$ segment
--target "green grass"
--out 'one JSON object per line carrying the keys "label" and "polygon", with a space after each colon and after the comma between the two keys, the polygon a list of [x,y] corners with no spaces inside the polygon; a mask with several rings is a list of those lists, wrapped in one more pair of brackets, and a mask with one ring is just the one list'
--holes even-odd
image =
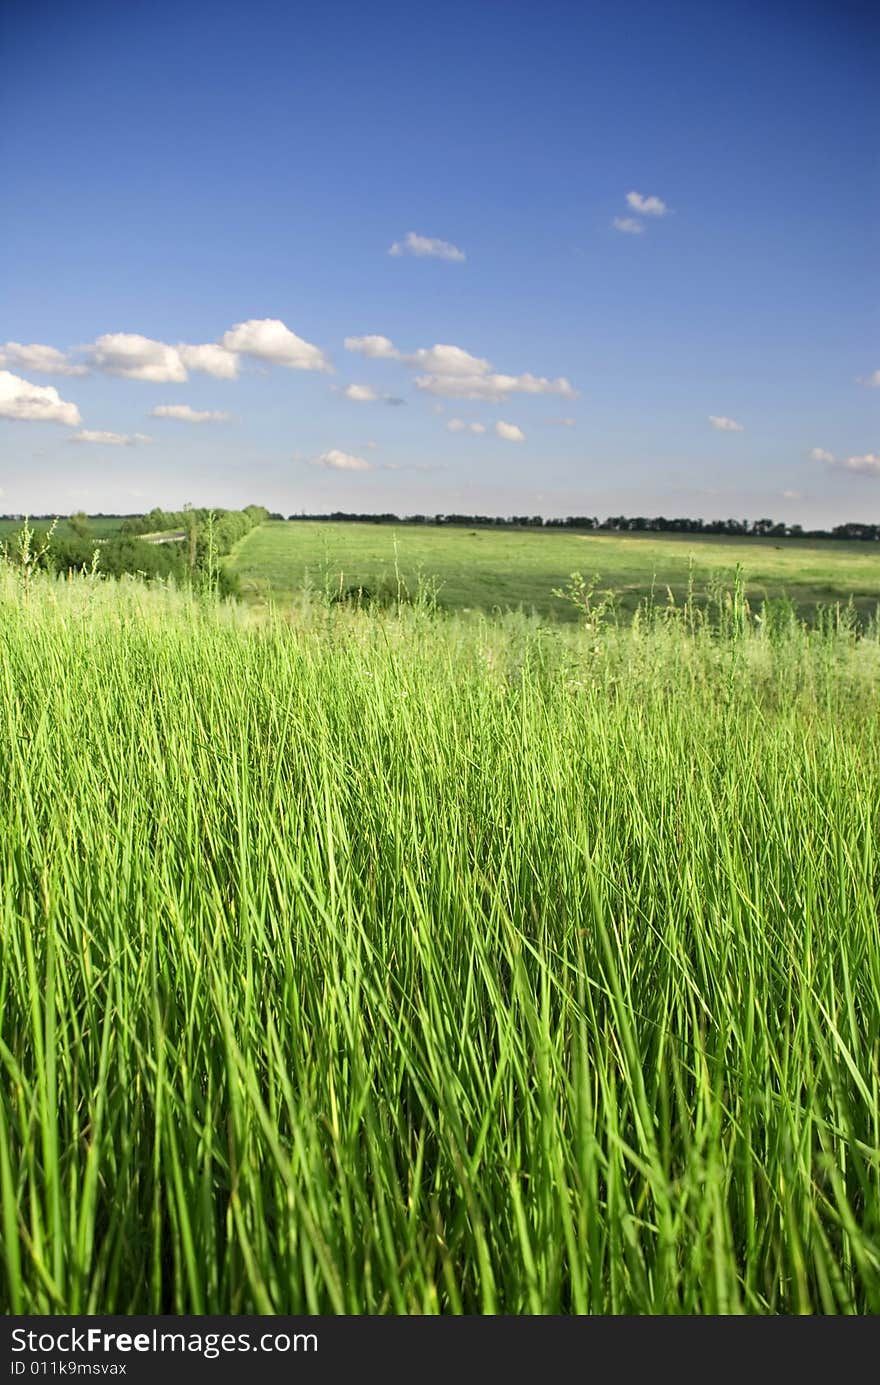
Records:
{"label": "green grass", "polygon": [[[88,535],[97,538],[108,538],[119,534],[122,522],[121,518],[110,516],[100,516],[87,518]],[[13,542],[22,529],[22,520],[0,518],[0,544]],[[76,532],[66,517],[60,517],[56,526],[55,536],[66,539],[76,537]],[[45,534],[51,524],[51,520],[31,520],[32,527],[40,534]]]}
{"label": "green grass", "polygon": [[547,626],[527,617],[442,616],[424,604],[364,614],[312,601],[267,618],[131,582],[0,578],[0,1302],[13,1312],[640,1313],[880,1312],[880,953],[877,834],[880,793],[880,645],[877,628],[748,621],[738,593],[719,605],[717,629],[691,611],[624,626]]}
{"label": "green grass", "polygon": [[854,542],[727,539],[699,536],[580,535],[554,531],[502,531],[298,521],[266,523],[242,539],[230,560],[249,599],[291,600],[303,587],[334,588],[360,585],[396,594],[398,578],[415,591],[420,573],[439,582],[439,604],[446,609],[508,610],[520,607],[563,620],[573,614],[551,592],[564,584],[570,572],[598,573],[602,584],[615,589],[623,611],[631,613],[653,585],[661,602],[670,586],[680,603],[692,579],[700,590],[716,580],[729,582],[737,564],[744,568],[749,599],[755,606],[765,599],[787,595],[804,615],[815,613],[816,605],[852,602],[864,617],[874,612],[880,599],[880,546]]}

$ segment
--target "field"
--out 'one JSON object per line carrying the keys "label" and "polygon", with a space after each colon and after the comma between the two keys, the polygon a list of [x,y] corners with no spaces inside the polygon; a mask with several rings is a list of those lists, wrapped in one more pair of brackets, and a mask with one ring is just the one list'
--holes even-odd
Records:
{"label": "field", "polygon": [[[880,792],[880,637],[843,619],[811,630],[791,618],[754,622],[735,588],[706,620],[695,605],[625,625],[438,613],[425,601],[360,612],[308,594],[265,614],[131,581],[57,580],[0,569],[0,1191],[2,1202],[1,1308],[17,1312],[636,1313],[880,1312],[880,952],[877,835]],[[239,564],[274,544],[292,590],[309,532],[293,525],[245,539]],[[522,582],[535,592],[566,578],[574,552],[629,553],[568,538],[555,569],[543,548]],[[400,534],[400,554],[411,564],[436,536]],[[488,551],[489,540],[459,535],[450,553]]]}
{"label": "field", "polygon": [[[97,538],[111,538],[119,533],[122,520],[115,516],[88,516],[87,523],[89,534]],[[22,529],[22,520],[0,518],[0,547],[5,542],[10,543]],[[75,536],[75,531],[67,518],[61,517],[58,522],[54,533],[60,538],[70,538]],[[52,520],[31,520],[31,524],[35,531],[45,533],[51,525]]]}
{"label": "field", "polygon": [[655,600],[663,604],[669,587],[681,604],[692,581],[699,593],[718,580],[730,585],[737,564],[744,570],[748,600],[757,607],[765,600],[787,595],[803,615],[814,615],[817,605],[852,602],[863,617],[872,614],[880,601],[880,552],[877,545],[856,542],[728,539],[698,536],[577,534],[555,531],[502,531],[298,521],[264,524],[240,541],[231,563],[249,600],[288,601],[305,586],[331,591],[359,585],[396,596],[399,579],[410,592],[417,588],[420,576],[437,584],[438,603],[444,609],[526,610],[557,619],[575,618],[573,610],[552,594],[554,588],[564,587],[571,572],[599,575],[601,586],[614,588],[623,614],[631,613],[654,586]]}

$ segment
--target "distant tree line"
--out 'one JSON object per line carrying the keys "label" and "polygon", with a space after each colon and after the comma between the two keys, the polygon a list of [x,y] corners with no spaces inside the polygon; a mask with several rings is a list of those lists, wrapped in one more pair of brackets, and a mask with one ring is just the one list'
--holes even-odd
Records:
{"label": "distant tree line", "polygon": [[[733,518],[710,520],[686,518],[610,516],[602,520],[594,516],[571,516],[563,518],[545,518],[539,515],[502,517],[473,514],[445,513],[431,515],[417,514],[402,517],[392,513],[356,513],[338,511],[328,514],[289,514],[288,521],[354,522],[358,523],[457,526],[475,528],[539,528],[615,532],[639,532],[689,533],[764,538],[848,539],[880,542],[880,524],[849,522],[826,529],[806,529],[798,524],[788,524],[765,518],[753,520]],[[281,515],[271,514],[270,519],[282,519]]]}
{"label": "distant tree line", "polygon": [[[683,533],[761,538],[841,539],[880,542],[880,523],[847,522],[831,528],[808,528],[762,517],[754,520],[730,518],[713,520],[615,515],[603,519],[585,515],[545,518],[540,515],[493,516],[459,513],[416,514],[401,516],[391,512],[361,513],[338,511],[330,513],[301,513],[287,515],[289,521],[451,526],[475,528],[538,528],[625,533]],[[141,536],[177,530],[184,531],[183,543],[190,566],[205,553],[210,515],[215,553],[222,557],[252,528],[266,520],[283,521],[284,515],[254,504],[239,510],[191,508],[171,512],[157,508],[144,515],[73,515],[66,520],[78,538],[89,543],[90,560],[96,539],[91,534],[89,519],[120,519],[119,536],[101,542],[101,567],[121,550],[122,541],[144,543]],[[181,545],[143,545],[153,550],[155,564],[163,569],[181,557]],[[30,516],[32,523],[47,525],[56,515]],[[55,539],[52,547],[57,551],[74,540]],[[23,520],[23,514],[0,516],[4,520]]]}

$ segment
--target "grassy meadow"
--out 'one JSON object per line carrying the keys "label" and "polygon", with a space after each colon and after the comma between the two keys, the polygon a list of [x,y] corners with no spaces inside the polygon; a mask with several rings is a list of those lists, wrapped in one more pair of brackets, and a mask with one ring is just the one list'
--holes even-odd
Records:
{"label": "grassy meadow", "polygon": [[[809,628],[791,612],[758,622],[737,590],[719,597],[711,619],[696,605],[646,611],[633,623],[443,612],[425,601],[354,611],[307,592],[265,613],[127,579],[30,577],[0,569],[0,1306],[18,1313],[859,1313],[880,1311],[880,861],[880,629],[844,617]],[[631,557],[627,541],[594,541],[607,560],[570,559],[590,544],[562,536],[490,536],[500,545],[535,545],[523,590]],[[255,531],[236,550],[240,569],[273,546],[292,590],[329,532],[296,525]],[[400,533],[405,564],[441,540],[478,555],[490,539]],[[477,591],[476,556],[464,573],[456,579]],[[824,582],[839,559],[823,545]]]}
{"label": "grassy meadow", "polygon": [[[97,539],[104,539],[117,536],[120,532],[122,520],[119,516],[87,516],[86,520],[88,533]],[[22,527],[22,520],[0,517],[0,548],[4,544],[13,544]],[[61,516],[56,523],[54,533],[58,538],[74,538],[77,534],[77,530],[70,522],[69,517]],[[51,520],[40,519],[31,521],[33,529],[40,535],[45,534],[52,524]]]}
{"label": "grassy meadow", "polygon": [[304,588],[330,592],[358,585],[394,598],[400,582],[408,592],[416,592],[420,579],[436,584],[438,605],[445,610],[480,609],[489,612],[521,608],[554,619],[574,619],[576,613],[552,593],[576,570],[614,591],[621,613],[630,615],[653,588],[656,602],[665,602],[669,588],[680,605],[691,587],[703,594],[714,584],[731,585],[738,564],[744,571],[747,596],[752,605],[786,596],[803,616],[813,616],[817,606],[851,602],[863,618],[872,615],[880,601],[880,546],[861,542],[721,538],[698,535],[576,533],[554,530],[500,530],[297,521],[267,523],[251,531],[237,546],[230,562],[249,601],[289,601]]}

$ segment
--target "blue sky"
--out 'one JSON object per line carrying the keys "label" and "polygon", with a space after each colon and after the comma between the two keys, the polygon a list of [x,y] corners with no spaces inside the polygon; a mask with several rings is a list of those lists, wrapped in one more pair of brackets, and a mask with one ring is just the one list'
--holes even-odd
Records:
{"label": "blue sky", "polygon": [[153,3],[140,5],[50,2],[4,14],[0,79],[4,205],[0,283],[0,511],[139,510],[153,505],[265,503],[284,512],[337,510],[773,516],[807,524],[880,518],[880,343],[877,332],[876,73],[880,28],[873,6],[853,3],[619,3],[465,3],[425,9],[394,3]]}

